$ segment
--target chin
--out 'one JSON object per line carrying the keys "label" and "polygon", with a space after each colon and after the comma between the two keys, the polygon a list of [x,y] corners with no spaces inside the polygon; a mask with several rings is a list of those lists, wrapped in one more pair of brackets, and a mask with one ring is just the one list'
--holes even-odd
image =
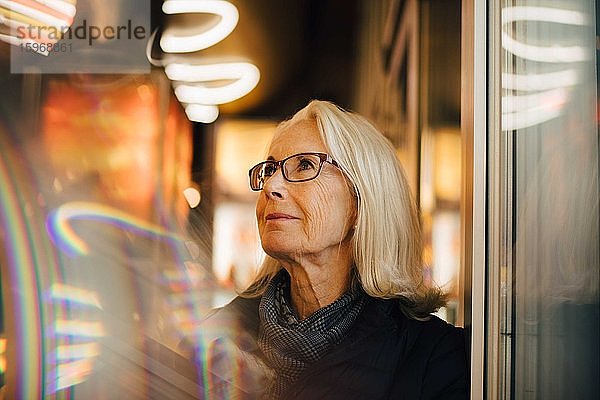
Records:
{"label": "chin", "polygon": [[276,259],[280,259],[287,258],[289,255],[297,253],[297,247],[291,246],[289,242],[283,243],[279,243],[278,241],[272,242],[274,241],[263,241],[262,247],[266,254]]}
{"label": "chin", "polygon": [[294,253],[293,249],[290,248],[286,246],[277,246],[269,245],[267,246],[263,245],[262,247],[266,254],[267,254],[273,258],[278,259],[286,258],[287,255],[292,254]]}

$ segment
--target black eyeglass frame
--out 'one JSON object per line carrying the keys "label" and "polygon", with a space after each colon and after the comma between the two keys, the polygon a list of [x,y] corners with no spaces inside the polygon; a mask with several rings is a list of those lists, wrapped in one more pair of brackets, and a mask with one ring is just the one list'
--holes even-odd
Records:
{"label": "black eyeglass frame", "polygon": [[[291,155],[279,161],[267,160],[254,165],[249,171],[249,181],[251,190],[256,191],[261,191],[264,186],[264,180],[261,185],[261,186],[255,189],[252,185],[252,174],[254,170],[266,164],[271,164],[275,166],[274,175],[278,169],[281,169],[284,179],[289,182],[303,182],[315,179],[320,175],[324,162],[328,162],[341,170],[339,165],[328,153],[312,152],[305,152]],[[318,170],[314,177],[305,179],[293,180],[287,177],[283,164],[289,159],[305,155],[315,155],[319,157],[320,161]]]}

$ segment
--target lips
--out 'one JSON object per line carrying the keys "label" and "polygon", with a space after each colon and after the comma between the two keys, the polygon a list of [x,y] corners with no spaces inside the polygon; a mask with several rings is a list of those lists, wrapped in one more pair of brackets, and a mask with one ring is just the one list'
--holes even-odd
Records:
{"label": "lips", "polygon": [[265,219],[268,221],[269,220],[288,220],[297,219],[296,217],[283,213],[269,213],[266,217]]}

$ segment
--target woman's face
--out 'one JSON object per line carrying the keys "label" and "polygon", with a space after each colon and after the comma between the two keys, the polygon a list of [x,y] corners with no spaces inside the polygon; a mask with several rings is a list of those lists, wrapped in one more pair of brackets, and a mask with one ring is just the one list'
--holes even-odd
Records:
{"label": "woman's face", "polygon": [[[340,169],[325,161],[319,176],[313,180],[302,182],[289,182],[284,179],[280,168],[265,182],[257,203],[256,212],[262,246],[266,253],[276,259],[298,261],[306,257],[326,257],[340,251],[350,251],[349,241],[350,237],[349,232],[354,224],[356,212],[355,200]],[[307,152],[327,153],[315,122],[302,120],[276,132],[269,148],[269,156],[278,161],[295,154]]]}

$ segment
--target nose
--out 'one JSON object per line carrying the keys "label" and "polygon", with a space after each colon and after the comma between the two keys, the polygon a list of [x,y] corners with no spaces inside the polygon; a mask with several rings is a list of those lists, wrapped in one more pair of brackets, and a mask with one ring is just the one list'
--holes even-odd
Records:
{"label": "nose", "polygon": [[287,181],[285,179],[281,170],[282,169],[278,167],[274,174],[268,178],[266,180],[263,185],[263,191],[266,195],[268,197],[272,199],[283,199],[287,193],[286,186]]}

